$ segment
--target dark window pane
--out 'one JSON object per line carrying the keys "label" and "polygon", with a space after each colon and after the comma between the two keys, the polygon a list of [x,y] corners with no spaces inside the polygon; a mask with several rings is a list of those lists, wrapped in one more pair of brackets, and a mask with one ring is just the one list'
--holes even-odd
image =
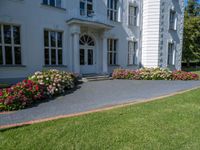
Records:
{"label": "dark window pane", "polygon": [[116,53],[114,53],[114,62],[113,62],[115,66],[116,64]]}
{"label": "dark window pane", "polygon": [[16,47],[14,48],[15,56],[15,64],[19,64],[20,66],[21,62],[21,47]]}
{"label": "dark window pane", "polygon": [[56,65],[56,51],[57,50],[53,49],[51,51],[51,63],[52,65]]}
{"label": "dark window pane", "polygon": [[80,49],[80,65],[84,65],[85,63],[85,56],[84,49]]}
{"label": "dark window pane", "polygon": [[20,44],[20,27],[14,26],[13,25],[13,30],[14,40],[14,44]]}
{"label": "dark window pane", "polygon": [[6,64],[12,64],[12,48],[8,46],[6,46],[5,49],[5,54]]}
{"label": "dark window pane", "polygon": [[117,47],[116,48],[117,44],[117,40],[114,40],[114,51],[116,51]]}
{"label": "dark window pane", "polygon": [[2,47],[0,45],[0,63],[2,66],[3,62],[3,56],[2,51]]}
{"label": "dark window pane", "polygon": [[113,56],[112,58],[112,53],[109,53],[109,64],[113,65],[112,64],[113,60],[112,62],[113,58],[112,60]]}
{"label": "dark window pane", "polygon": [[51,32],[51,46],[54,47],[56,46],[56,33],[55,32]]}
{"label": "dark window pane", "polygon": [[4,40],[5,44],[11,44],[11,26],[7,25],[2,26],[4,27]]}
{"label": "dark window pane", "polygon": [[110,11],[110,20],[113,20],[113,11]]}
{"label": "dark window pane", "polygon": [[1,30],[1,24],[0,27],[0,45],[2,43]]}
{"label": "dark window pane", "polygon": [[113,51],[113,40],[110,40],[110,51]]}
{"label": "dark window pane", "polygon": [[58,64],[61,65],[63,64],[62,57],[62,50],[58,50]]}
{"label": "dark window pane", "polygon": [[80,15],[84,16],[85,14],[85,3],[84,2],[80,2]]}
{"label": "dark window pane", "polygon": [[47,48],[49,45],[49,38],[48,34],[49,32],[48,31],[44,31],[44,44]]}
{"label": "dark window pane", "polygon": [[91,15],[93,12],[93,5],[91,4],[87,4],[87,14],[89,17],[93,17]]}
{"label": "dark window pane", "polygon": [[49,65],[49,49],[45,49],[45,65]]}
{"label": "dark window pane", "polygon": [[119,0],[114,0],[114,9],[117,10],[117,1]]}
{"label": "dark window pane", "polygon": [[63,33],[59,32],[57,34],[58,43],[58,47],[62,47],[62,34]]}
{"label": "dark window pane", "polygon": [[88,51],[88,65],[93,65],[93,51],[94,50],[90,49]]}
{"label": "dark window pane", "polygon": [[50,4],[51,6],[55,6],[55,0],[50,0]]}
{"label": "dark window pane", "polygon": [[48,4],[48,0],[43,0],[43,4]]}

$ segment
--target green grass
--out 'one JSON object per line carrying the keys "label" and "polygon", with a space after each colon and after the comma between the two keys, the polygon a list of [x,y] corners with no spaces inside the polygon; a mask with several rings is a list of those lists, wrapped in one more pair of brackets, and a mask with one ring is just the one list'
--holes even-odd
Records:
{"label": "green grass", "polygon": [[197,90],[151,102],[129,106],[127,107],[114,109],[108,111],[95,113],[78,117],[63,119],[16,128],[4,130],[0,130],[0,149],[15,149],[24,150],[28,149],[39,150],[47,150],[51,149],[64,150],[72,149],[79,150],[100,150],[104,149],[109,150],[116,150],[120,149],[127,150],[184,150],[200,150],[200,89]]}

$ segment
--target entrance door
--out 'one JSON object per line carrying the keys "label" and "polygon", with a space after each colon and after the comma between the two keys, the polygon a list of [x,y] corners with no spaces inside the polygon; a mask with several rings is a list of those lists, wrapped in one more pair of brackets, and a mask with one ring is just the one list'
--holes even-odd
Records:
{"label": "entrance door", "polygon": [[90,48],[81,48],[80,51],[80,60],[81,72],[82,74],[86,74],[95,73],[95,68],[96,70],[95,65],[94,49]]}
{"label": "entrance door", "polygon": [[81,73],[84,74],[89,74],[96,73],[96,69],[95,56],[95,47],[93,39],[89,36],[87,35],[83,35],[82,37],[81,35],[80,42],[80,65]]}

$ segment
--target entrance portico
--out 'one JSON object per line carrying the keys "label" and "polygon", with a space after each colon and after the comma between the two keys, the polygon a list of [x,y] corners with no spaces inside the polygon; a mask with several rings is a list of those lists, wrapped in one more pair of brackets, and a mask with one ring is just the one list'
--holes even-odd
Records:
{"label": "entrance portico", "polygon": [[107,52],[107,37],[105,36],[107,29],[108,31],[108,27],[106,28],[105,26],[101,27],[97,26],[83,24],[72,22],[74,23],[69,23],[70,25],[71,42],[72,54],[71,64],[73,64],[72,67],[73,72],[80,74],[108,74]]}

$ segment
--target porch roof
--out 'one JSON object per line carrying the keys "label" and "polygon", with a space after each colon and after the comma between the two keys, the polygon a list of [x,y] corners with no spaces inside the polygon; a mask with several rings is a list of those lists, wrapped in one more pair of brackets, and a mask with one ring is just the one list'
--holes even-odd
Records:
{"label": "porch roof", "polygon": [[91,21],[82,19],[72,18],[66,21],[67,24],[77,24],[86,26],[90,26],[95,28],[108,29],[109,30],[113,28],[114,26],[100,22],[96,21]]}

